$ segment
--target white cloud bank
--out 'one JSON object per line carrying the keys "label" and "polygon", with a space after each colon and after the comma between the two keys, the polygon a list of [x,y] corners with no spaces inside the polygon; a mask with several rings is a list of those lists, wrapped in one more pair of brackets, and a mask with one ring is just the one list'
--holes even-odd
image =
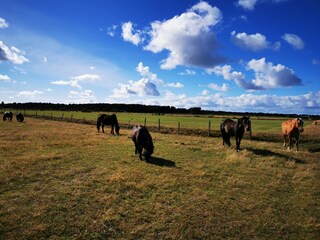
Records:
{"label": "white cloud bank", "polygon": [[6,20],[0,17],[0,29],[8,28],[9,27],[9,23],[7,22],[6,21]]}
{"label": "white cloud bank", "polygon": [[137,95],[141,97],[146,96],[160,96],[160,92],[158,91],[156,83],[157,84],[163,84],[163,81],[160,79],[158,79],[157,75],[151,72],[148,66],[144,66],[142,62],[140,62],[136,68],[136,70],[142,77],[143,78],[137,81],[130,80],[127,84],[120,83],[118,88],[114,89],[113,94],[109,97],[112,98],[128,98],[133,95]]}
{"label": "white cloud bank", "polygon": [[303,49],[305,44],[304,43],[302,39],[298,36],[294,34],[289,34],[287,33],[283,35],[282,38],[284,40],[288,43],[294,48],[299,50]]}
{"label": "white cloud bank", "polygon": [[69,86],[77,88],[82,89],[82,86],[78,83],[83,82],[94,82],[98,80],[101,80],[101,78],[99,75],[89,74],[85,74],[81,75],[78,76],[74,77],[73,77],[69,80],[60,80],[51,82],[51,84],[56,85],[65,86]]}
{"label": "white cloud bank", "polygon": [[297,86],[302,85],[302,80],[296,76],[293,70],[281,64],[273,65],[272,61],[267,63],[265,57],[257,60],[253,59],[247,63],[246,69],[254,71],[255,79],[248,81],[246,80],[246,76],[240,72],[232,71],[231,65],[218,66],[207,70],[208,74],[213,72],[217,75],[222,76],[226,80],[233,80],[237,85],[239,87],[249,90],[265,90],[277,88],[282,87],[286,87]]}
{"label": "white cloud bank", "polygon": [[4,75],[0,74],[0,81],[11,82],[11,78],[7,75]]}
{"label": "white cloud bank", "polygon": [[256,4],[257,4],[257,0],[238,0],[237,5],[247,10],[252,10],[254,9]]}
{"label": "white cloud bank", "polygon": [[272,44],[268,41],[267,40],[265,36],[259,33],[249,35],[249,34],[243,32],[241,33],[237,33],[235,31],[231,32],[231,39],[233,43],[242,48],[251,50],[256,52],[261,50],[268,49],[278,50],[280,47],[280,42],[275,42],[277,43]]}
{"label": "white cloud bank", "polygon": [[[225,58],[219,55],[217,51],[219,45],[215,37],[215,34],[212,29],[215,25],[221,21],[222,15],[220,11],[217,7],[213,7],[207,3],[201,1],[183,13],[168,20],[152,22],[149,32],[144,32],[148,36],[150,37],[149,41],[143,48],[154,53],[159,53],[163,51],[168,51],[169,53],[167,58],[162,60],[160,64],[162,69],[173,69],[180,65],[203,67],[212,67],[225,61]],[[136,45],[140,44],[143,40],[141,36],[143,32],[137,30],[134,30],[131,22],[128,22],[122,25],[122,35],[124,40],[131,42]]]}
{"label": "white cloud bank", "polygon": [[129,21],[129,22],[124,23],[122,26],[122,36],[124,40],[133,43],[134,45],[138,45],[141,41],[142,43],[142,38],[140,36],[141,32],[139,30],[135,30],[134,31],[132,22]]}
{"label": "white cloud bank", "polygon": [[25,52],[13,46],[10,48],[3,43],[4,42],[0,40],[0,61],[10,61],[15,64],[22,64],[29,61],[25,56]]}

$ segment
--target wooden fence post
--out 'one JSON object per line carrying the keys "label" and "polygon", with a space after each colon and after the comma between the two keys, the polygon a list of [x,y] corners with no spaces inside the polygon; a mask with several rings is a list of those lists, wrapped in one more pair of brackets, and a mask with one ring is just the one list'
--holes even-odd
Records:
{"label": "wooden fence post", "polygon": [[160,133],[160,117],[158,120],[158,130]]}
{"label": "wooden fence post", "polygon": [[180,134],[180,122],[178,122],[178,134]]}
{"label": "wooden fence post", "polygon": [[146,126],[146,118],[145,116],[144,122],[144,126]]}
{"label": "wooden fence post", "polygon": [[208,137],[210,137],[211,125],[211,120],[209,120],[208,127]]}
{"label": "wooden fence post", "polygon": [[63,121],[64,114],[63,112],[61,118]]}

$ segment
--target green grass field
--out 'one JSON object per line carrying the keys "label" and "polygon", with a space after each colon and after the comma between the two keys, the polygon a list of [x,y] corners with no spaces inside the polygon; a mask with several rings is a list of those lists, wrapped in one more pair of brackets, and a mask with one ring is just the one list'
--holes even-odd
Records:
{"label": "green grass field", "polygon": [[[160,118],[160,126],[163,127],[174,128],[178,129],[178,123],[180,123],[180,128],[193,129],[199,129],[208,130],[209,122],[210,120],[210,129],[215,130],[219,130],[219,127],[222,120],[226,118],[232,118],[236,117],[232,115],[228,116],[223,116],[201,115],[197,116],[191,115],[172,115],[168,114],[164,115],[158,115],[143,113],[128,113],[120,112],[116,113],[120,126],[121,124],[140,125],[144,125],[145,121],[147,126],[158,126],[159,120]],[[21,113],[36,115],[40,117],[45,116],[61,117],[71,119],[83,119],[91,121],[96,121],[99,112],[85,112],[53,111],[26,110]],[[253,132],[281,132],[281,123],[285,120],[280,118],[265,118],[251,117],[252,123],[252,128]],[[305,119],[305,126],[307,126],[313,122]]]}
{"label": "green grass field", "polygon": [[[270,120],[270,126],[265,127],[265,123],[258,127],[266,130],[256,131],[255,140],[243,139],[242,150],[237,154],[233,138],[231,148],[223,148],[221,138],[214,137],[189,136],[151,132],[154,139],[155,151],[150,164],[140,160],[134,153],[134,147],[130,137],[130,130],[122,128],[120,136],[98,133],[95,126],[58,121],[30,118],[26,117],[25,123],[7,122],[0,122],[0,239],[318,239],[320,231],[320,190],[319,186],[320,172],[320,125],[307,124],[301,140],[299,153],[282,148],[282,142],[275,132],[268,133],[268,128],[278,130],[278,120]],[[128,116],[119,114],[120,122]]]}

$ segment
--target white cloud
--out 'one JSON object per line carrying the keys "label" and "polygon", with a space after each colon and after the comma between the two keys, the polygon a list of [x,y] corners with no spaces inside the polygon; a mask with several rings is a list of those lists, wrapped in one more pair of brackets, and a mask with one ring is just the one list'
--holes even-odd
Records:
{"label": "white cloud", "polygon": [[216,53],[218,46],[212,27],[222,20],[222,15],[220,11],[217,7],[213,7],[207,3],[202,1],[195,5],[184,13],[162,22],[160,21],[156,21],[151,24],[151,31],[149,32],[151,39],[143,49],[158,53],[164,50],[169,51],[169,57],[161,61],[161,69],[175,69],[178,65],[210,67],[222,63],[225,59]]}
{"label": "white cloud", "polygon": [[294,48],[300,50],[304,48],[304,43],[302,39],[298,36],[294,34],[289,34],[287,33],[283,35],[282,38],[283,39],[287,42]]}
{"label": "white cloud", "polygon": [[223,83],[223,84],[224,85],[220,86],[214,83],[211,83],[207,86],[213,90],[217,91],[221,91],[224,92],[229,91],[229,88],[227,84]]}
{"label": "white cloud", "polygon": [[183,72],[177,73],[182,76],[187,75],[196,75],[196,71],[188,69],[187,69]]}
{"label": "white cloud", "polygon": [[113,89],[113,94],[109,97],[112,98],[128,98],[132,95],[137,95],[141,97],[148,96],[160,96],[160,94],[157,88],[157,84],[163,84],[162,80],[158,79],[157,75],[152,73],[147,65],[145,67],[141,61],[136,68],[136,70],[143,78],[137,81],[132,81],[131,79],[128,83],[124,84],[122,83],[118,84],[119,88]]}
{"label": "white cloud", "polygon": [[136,71],[144,78],[150,79],[153,82],[159,84],[163,84],[163,81],[157,77],[157,75],[151,72],[148,66],[144,66],[142,62],[139,62],[138,66],[136,67]]}
{"label": "white cloud", "polygon": [[265,36],[259,33],[248,35],[249,34],[243,32],[241,33],[236,33],[234,30],[231,34],[231,40],[238,46],[242,48],[247,49],[254,51],[258,51],[266,49],[272,49],[277,50],[280,48],[280,44],[281,43],[277,42],[273,45],[268,41]]}
{"label": "white cloud", "polygon": [[184,86],[182,83],[178,82],[176,83],[168,83],[166,86],[174,88],[183,88]]}
{"label": "white cloud", "polygon": [[1,40],[0,43],[0,61],[10,61],[15,64],[22,64],[30,61],[24,56],[25,54],[25,52],[13,46],[10,48],[5,45]]}
{"label": "white cloud", "polygon": [[282,87],[286,87],[297,86],[302,85],[302,80],[298,78],[295,74],[293,70],[281,64],[273,65],[272,61],[267,63],[265,57],[257,60],[253,59],[247,63],[246,69],[254,71],[255,79],[247,81],[244,74],[240,72],[232,71],[231,65],[218,66],[212,69],[208,69],[207,72],[210,73],[214,72],[217,76],[223,76],[225,80],[233,80],[237,85],[239,87],[249,90],[262,90],[273,89]]}
{"label": "white cloud", "polygon": [[247,10],[252,10],[254,9],[256,4],[257,4],[257,0],[238,0],[237,5],[242,7],[243,8]]}
{"label": "white cloud", "polygon": [[112,25],[112,26],[107,28],[107,34],[112,37],[114,37],[116,34],[116,29],[119,27],[116,25]]}
{"label": "white cloud", "polygon": [[43,63],[47,63],[48,61],[47,57],[43,57],[42,60]]}
{"label": "white cloud", "polygon": [[0,17],[0,29],[8,28],[9,27],[9,23],[7,22],[6,21],[6,20]]}
{"label": "white cloud", "polygon": [[138,45],[141,41],[142,43],[142,39],[140,35],[141,33],[140,31],[136,31],[133,29],[133,25],[130,21],[125,23],[122,26],[122,36],[124,40],[133,43],[134,45]]}
{"label": "white cloud", "polygon": [[70,91],[70,93],[69,97],[68,102],[73,103],[96,103],[98,102],[93,91],[89,89],[81,91]]}
{"label": "white cloud", "polygon": [[0,74],[0,81],[11,82],[11,78],[7,75],[4,75]]}
{"label": "white cloud", "polygon": [[203,96],[208,95],[211,93],[207,90],[203,90],[201,93],[201,95],[205,95]]}
{"label": "white cloud", "polygon": [[33,99],[34,98],[38,95],[41,95],[45,92],[37,90],[32,90],[34,91],[22,91],[18,92],[17,96],[18,95],[19,96],[28,97]]}
{"label": "white cloud", "polygon": [[224,76],[222,77],[226,80],[230,80],[243,79],[245,78],[245,75],[243,73],[235,71],[231,71],[232,69],[233,68],[229,65],[225,65],[223,66],[217,66],[213,68],[208,69],[206,70],[209,74],[214,73],[217,75]]}
{"label": "white cloud", "polygon": [[101,80],[101,78],[99,75],[89,74],[84,74],[82,75],[78,75],[80,76],[73,77],[69,80],[59,80],[51,82],[51,84],[55,85],[66,86],[70,85],[69,86],[77,88],[82,89],[82,86],[78,83],[81,82],[94,82],[98,80]]}
{"label": "white cloud", "polygon": [[289,87],[297,85],[302,85],[302,80],[298,78],[295,74],[293,70],[281,64],[273,65],[272,61],[267,63],[265,57],[257,60],[253,59],[248,62],[247,69],[255,71],[255,78],[252,82],[253,88],[260,89],[270,89],[282,87]]}

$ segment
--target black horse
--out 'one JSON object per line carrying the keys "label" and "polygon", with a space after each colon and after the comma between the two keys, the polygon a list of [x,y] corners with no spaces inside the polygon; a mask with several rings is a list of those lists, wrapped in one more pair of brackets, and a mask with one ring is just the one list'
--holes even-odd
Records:
{"label": "black horse", "polygon": [[99,133],[100,131],[100,125],[102,129],[103,134],[104,132],[104,125],[111,125],[111,134],[114,134],[114,129],[115,127],[116,134],[119,135],[119,131],[120,127],[119,127],[117,118],[115,114],[110,115],[104,114],[100,114],[97,119],[97,129]]}
{"label": "black horse", "polygon": [[13,115],[13,113],[9,111],[6,111],[3,116],[3,121],[9,120],[7,121],[12,121]]}
{"label": "black horse", "polygon": [[24,120],[24,116],[20,113],[19,112],[16,116],[16,120],[19,122],[23,122]]}
{"label": "black horse", "polygon": [[237,122],[234,121],[230,119],[223,120],[220,126],[220,130],[222,135],[223,141],[223,145],[227,144],[228,146],[232,145],[230,143],[230,138],[231,136],[235,136],[236,140],[236,150],[240,152],[240,143],[245,131],[251,131],[251,124],[250,117],[247,117],[243,116],[243,117],[237,120]]}
{"label": "black horse", "polygon": [[134,126],[132,130],[132,139],[135,145],[135,154],[139,153],[139,159],[142,160],[142,155],[144,155],[146,162],[150,162],[150,158],[153,153],[154,149],[154,147],[151,135],[150,134],[145,126]]}

